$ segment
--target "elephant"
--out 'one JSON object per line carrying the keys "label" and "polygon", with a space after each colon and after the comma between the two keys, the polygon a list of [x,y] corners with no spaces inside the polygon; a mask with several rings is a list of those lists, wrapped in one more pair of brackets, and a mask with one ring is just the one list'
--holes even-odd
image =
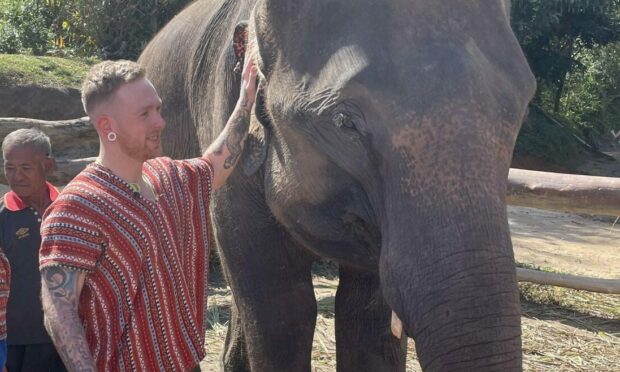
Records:
{"label": "elephant", "polygon": [[[517,371],[522,369],[520,307],[514,260],[506,212],[506,181],[515,140],[537,84],[510,26],[510,1],[432,0],[214,0],[193,2],[160,31],[146,47],[139,59],[163,100],[165,154],[178,158],[197,156],[218,136],[232,111],[239,92],[240,68],[245,58],[253,58],[259,71],[258,93],[241,161],[225,186],[212,196],[211,211],[214,236],[226,278],[234,295],[231,316],[220,367],[225,371],[311,371],[311,345],[318,311],[311,276],[312,263],[323,258],[338,264],[339,282],[335,302],[337,371],[405,371],[407,337],[413,338],[421,367],[427,371]],[[398,337],[391,330],[392,319],[402,324],[405,337]]]}

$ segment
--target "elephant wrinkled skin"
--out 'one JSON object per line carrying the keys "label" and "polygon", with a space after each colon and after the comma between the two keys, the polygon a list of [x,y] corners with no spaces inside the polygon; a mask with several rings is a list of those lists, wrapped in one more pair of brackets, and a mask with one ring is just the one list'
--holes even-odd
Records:
{"label": "elephant wrinkled skin", "polygon": [[[205,149],[223,128],[238,95],[239,75],[235,68],[244,53],[252,53],[260,70],[260,87],[248,141],[240,166],[222,190],[213,196],[212,212],[216,242],[235,299],[221,367],[226,371],[310,371],[311,349],[317,309],[310,272],[312,262],[322,257],[339,263],[340,280],[336,300],[337,371],[405,371],[406,337],[398,339],[390,332],[392,310],[402,320],[404,333],[414,339],[421,366],[427,371],[519,371],[522,367],[519,297],[505,207],[506,180],[515,139],[536,84],[509,24],[510,1],[296,0],[217,0],[195,2],[167,25],[146,48],[140,59],[164,100],[163,114],[167,119],[165,152],[174,157],[191,157]],[[233,48],[233,37],[238,43],[242,23],[247,21],[249,45]]]}

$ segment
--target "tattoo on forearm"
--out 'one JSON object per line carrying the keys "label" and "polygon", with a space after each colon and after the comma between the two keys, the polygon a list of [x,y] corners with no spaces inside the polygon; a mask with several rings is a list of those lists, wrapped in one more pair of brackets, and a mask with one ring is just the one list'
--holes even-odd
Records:
{"label": "tattoo on forearm", "polygon": [[247,137],[250,119],[250,112],[245,106],[245,100],[241,100],[240,103],[234,111],[223,131],[213,143],[207,152],[211,152],[217,155],[222,155],[225,145],[229,153],[223,164],[224,169],[230,169],[235,165],[242,153],[244,140]]}
{"label": "tattoo on forearm", "polygon": [[243,147],[243,142],[248,133],[249,121],[249,111],[241,106],[241,108],[237,110],[229,122],[228,128],[229,130],[226,137],[226,145],[230,154],[225,160],[224,165],[224,169],[229,169],[234,166],[241,155]]}
{"label": "tattoo on forearm", "polygon": [[96,371],[95,365],[86,340],[85,333],[80,321],[77,311],[79,296],[78,290],[79,286],[79,276],[84,275],[77,271],[58,267],[48,267],[42,273],[43,281],[41,295],[45,318],[45,326],[53,341],[65,365],[69,371]]}

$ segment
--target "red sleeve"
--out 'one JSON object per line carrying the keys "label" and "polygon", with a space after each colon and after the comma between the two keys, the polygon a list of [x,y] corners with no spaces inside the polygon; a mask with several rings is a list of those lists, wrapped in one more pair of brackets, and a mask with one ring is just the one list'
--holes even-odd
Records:
{"label": "red sleeve", "polygon": [[42,243],[39,254],[39,270],[52,266],[64,266],[86,271],[93,271],[102,252],[105,242],[101,233],[87,216],[89,212],[86,208],[82,209],[78,201],[74,200],[72,204],[62,200],[57,200],[46,212],[41,228]]}
{"label": "red sleeve", "polygon": [[184,160],[176,160],[173,162],[180,174],[184,174],[188,179],[189,185],[195,185],[196,190],[192,190],[192,195],[197,198],[207,206],[209,202],[212,189],[213,169],[211,163],[205,158],[201,157],[197,158]]}
{"label": "red sleeve", "polygon": [[7,335],[6,330],[6,309],[8,301],[10,288],[10,282],[11,274],[9,262],[7,258],[0,249],[0,340],[6,339]]}

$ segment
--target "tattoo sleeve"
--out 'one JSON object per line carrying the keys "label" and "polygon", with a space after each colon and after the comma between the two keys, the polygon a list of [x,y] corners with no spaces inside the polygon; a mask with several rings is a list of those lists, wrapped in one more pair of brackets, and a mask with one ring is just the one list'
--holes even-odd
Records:
{"label": "tattoo sleeve", "polygon": [[59,267],[47,267],[42,272],[42,286],[41,295],[44,314],[44,324],[66,367],[71,372],[75,371],[84,372],[96,371],[95,364],[87,343],[85,333],[78,315],[79,296],[82,284],[86,274],[78,271]]}
{"label": "tattoo sleeve", "polygon": [[249,121],[250,116],[248,110],[241,108],[237,110],[236,109],[234,114],[231,118],[228,125],[227,124],[229,130],[226,137],[226,145],[230,155],[225,159],[224,168],[227,169],[234,167],[242,153],[244,143],[248,133]]}
{"label": "tattoo sleeve", "polygon": [[250,110],[246,108],[242,101],[237,106],[233,112],[223,131],[208,149],[203,156],[210,158],[215,171],[215,185],[221,185],[232,172],[242,154],[245,141],[248,135],[250,120]]}

